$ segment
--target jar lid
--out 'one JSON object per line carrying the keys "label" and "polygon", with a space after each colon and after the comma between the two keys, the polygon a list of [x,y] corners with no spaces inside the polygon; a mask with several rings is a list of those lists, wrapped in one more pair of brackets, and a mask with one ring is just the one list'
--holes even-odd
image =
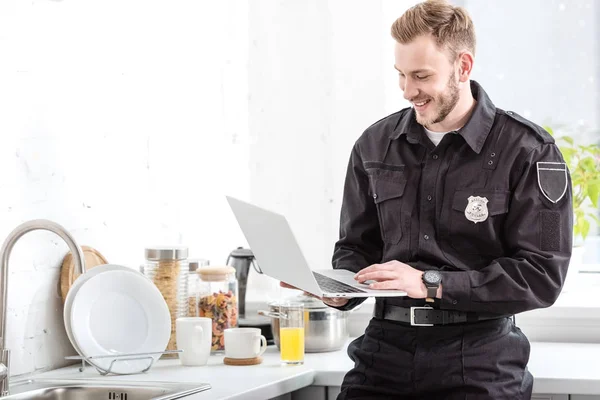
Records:
{"label": "jar lid", "polygon": [[187,258],[188,254],[188,248],[184,246],[153,246],[145,249],[145,256],[146,260],[182,260]]}
{"label": "jar lid", "polygon": [[200,267],[204,267],[209,265],[209,260],[205,259],[190,259],[188,260],[189,268],[189,272],[193,272],[197,270]]}
{"label": "jar lid", "polygon": [[196,272],[200,275],[201,279],[208,281],[221,281],[226,280],[227,276],[236,272],[235,268],[228,266],[207,266],[199,268]]}
{"label": "jar lid", "polygon": [[233,250],[230,254],[231,257],[251,258],[255,258],[253,253],[250,249],[246,249],[242,247],[238,247],[237,249]]}

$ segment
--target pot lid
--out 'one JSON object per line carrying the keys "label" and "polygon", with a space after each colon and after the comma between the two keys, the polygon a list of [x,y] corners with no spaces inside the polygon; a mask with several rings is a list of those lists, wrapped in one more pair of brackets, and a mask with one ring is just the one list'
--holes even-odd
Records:
{"label": "pot lid", "polygon": [[317,298],[311,296],[304,293],[302,293],[299,295],[271,302],[269,305],[281,305],[287,302],[293,302],[302,303],[305,309],[313,309],[311,310],[318,309],[328,308],[330,307]]}

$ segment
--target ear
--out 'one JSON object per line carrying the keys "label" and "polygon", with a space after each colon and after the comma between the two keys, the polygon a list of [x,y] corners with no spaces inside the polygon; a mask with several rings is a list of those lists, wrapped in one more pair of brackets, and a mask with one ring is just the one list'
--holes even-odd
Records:
{"label": "ear", "polygon": [[459,82],[467,82],[470,78],[471,73],[473,68],[474,60],[473,56],[470,52],[466,51],[459,54],[457,60],[458,66]]}

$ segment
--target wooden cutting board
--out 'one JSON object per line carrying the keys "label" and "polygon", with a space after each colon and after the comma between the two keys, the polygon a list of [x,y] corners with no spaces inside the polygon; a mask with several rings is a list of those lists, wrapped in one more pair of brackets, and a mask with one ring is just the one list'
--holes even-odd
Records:
{"label": "wooden cutting board", "polygon": [[[61,296],[64,304],[67,295],[73,283],[79,276],[79,271],[75,271],[75,264],[72,253],[68,252],[66,256],[64,257],[61,269],[60,284]],[[84,257],[85,270],[88,270],[96,266],[107,264],[109,263],[104,256],[94,248],[87,246],[81,246]]]}

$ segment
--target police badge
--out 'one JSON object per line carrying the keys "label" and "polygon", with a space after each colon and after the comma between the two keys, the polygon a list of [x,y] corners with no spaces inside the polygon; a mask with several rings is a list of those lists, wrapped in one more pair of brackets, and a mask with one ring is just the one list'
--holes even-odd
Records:
{"label": "police badge", "polygon": [[468,220],[476,223],[485,221],[488,217],[488,210],[487,206],[488,200],[486,197],[474,196],[469,196],[468,200],[468,204],[465,210],[465,215]]}

